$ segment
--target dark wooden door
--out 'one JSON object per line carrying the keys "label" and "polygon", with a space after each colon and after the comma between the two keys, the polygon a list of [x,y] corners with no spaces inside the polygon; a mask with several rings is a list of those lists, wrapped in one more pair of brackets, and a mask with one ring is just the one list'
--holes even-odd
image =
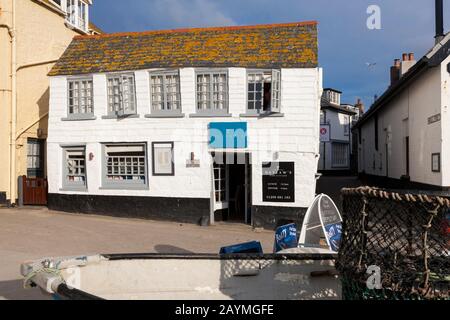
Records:
{"label": "dark wooden door", "polygon": [[48,185],[47,180],[43,178],[27,178],[25,175],[22,180],[23,186],[23,205],[47,205]]}

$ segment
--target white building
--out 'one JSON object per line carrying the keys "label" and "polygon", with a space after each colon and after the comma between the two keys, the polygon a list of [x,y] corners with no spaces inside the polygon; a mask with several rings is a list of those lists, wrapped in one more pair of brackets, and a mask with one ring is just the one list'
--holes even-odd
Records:
{"label": "white building", "polygon": [[360,112],[358,107],[347,104],[341,104],[341,96],[342,92],[331,88],[324,89],[321,104],[321,111],[320,115],[321,123],[320,130],[321,134],[320,143],[320,149],[319,172],[326,173],[349,172],[351,168],[352,140],[352,136],[351,129]]}
{"label": "white building", "polygon": [[450,187],[450,127],[446,124],[450,123],[450,34],[442,35],[442,12],[437,10],[438,29],[436,39],[436,44],[426,55],[416,62],[413,54],[403,54],[402,61],[396,60],[391,70],[391,86],[375,103],[356,125],[359,138],[359,172],[382,183],[398,186],[444,189]]}
{"label": "white building", "polygon": [[198,222],[228,220],[250,223],[256,227],[272,227],[282,219],[301,223],[304,214],[314,198],[319,142],[319,109],[322,90],[322,74],[317,62],[317,27],[315,22],[289,24],[174,30],[76,37],[51,73],[48,156],[49,207],[56,210]]}

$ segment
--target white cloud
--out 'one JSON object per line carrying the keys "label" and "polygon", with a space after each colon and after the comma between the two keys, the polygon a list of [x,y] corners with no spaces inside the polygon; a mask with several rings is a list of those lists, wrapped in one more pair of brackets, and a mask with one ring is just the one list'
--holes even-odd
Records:
{"label": "white cloud", "polygon": [[150,8],[152,17],[164,22],[164,24],[180,27],[196,27],[215,26],[236,25],[237,23],[230,17],[221,12],[215,2],[205,0],[157,0],[152,2]]}

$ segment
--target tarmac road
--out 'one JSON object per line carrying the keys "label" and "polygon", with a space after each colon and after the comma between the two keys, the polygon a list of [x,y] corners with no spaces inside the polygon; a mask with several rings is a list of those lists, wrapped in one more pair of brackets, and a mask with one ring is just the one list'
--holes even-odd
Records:
{"label": "tarmac road", "polygon": [[49,257],[88,255],[103,253],[186,253],[190,252],[201,253],[218,253],[220,247],[255,240],[261,241],[265,253],[271,253],[273,249],[274,234],[270,231],[255,231],[249,226],[237,224],[221,224],[210,227],[201,227],[196,225],[144,220],[115,218],[99,216],[70,214],[49,211],[45,208],[23,208],[19,209],[0,209],[0,299],[45,299],[37,289],[29,290],[23,289],[23,282],[19,270],[21,262]]}

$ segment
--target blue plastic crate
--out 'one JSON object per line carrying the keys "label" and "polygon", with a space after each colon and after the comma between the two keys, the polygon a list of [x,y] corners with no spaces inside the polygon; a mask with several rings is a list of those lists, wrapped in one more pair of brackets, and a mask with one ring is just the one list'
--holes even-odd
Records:
{"label": "blue plastic crate", "polygon": [[220,250],[220,254],[231,254],[248,253],[252,253],[263,254],[262,244],[258,241],[254,241],[252,242],[238,244],[221,248]]}

